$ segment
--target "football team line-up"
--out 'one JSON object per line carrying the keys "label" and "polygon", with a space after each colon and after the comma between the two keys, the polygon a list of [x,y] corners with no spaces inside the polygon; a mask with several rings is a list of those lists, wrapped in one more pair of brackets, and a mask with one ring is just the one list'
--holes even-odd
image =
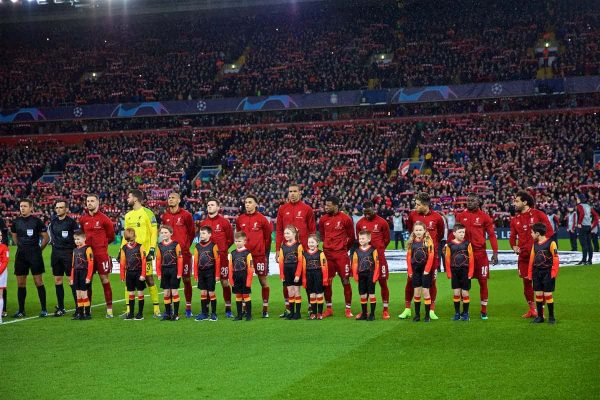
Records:
{"label": "football team line-up", "polygon": [[[268,318],[270,289],[267,278],[272,233],[269,221],[257,210],[258,200],[253,194],[245,197],[245,212],[236,219],[236,233],[227,219],[220,214],[220,201],[214,197],[207,200],[207,217],[201,222],[198,234],[191,214],[180,207],[180,194],[171,191],[159,226],[153,211],[143,206],[144,194],[138,188],[128,192],[127,203],[131,209],[125,216],[123,239],[119,253],[120,277],[125,286],[126,308],[121,316],[126,320],[143,320],[144,290],[148,288],[155,318],[173,321],[179,320],[180,305],[179,288],[183,280],[186,318],[192,318],[192,274],[200,290],[201,310],[195,317],[196,321],[217,321],[216,283],[221,282],[226,317],[236,321],[253,318],[251,290],[253,275],[257,275],[262,288],[262,318]],[[286,309],[280,317],[292,320],[301,319],[303,286],[308,300],[307,317],[312,320],[320,320],[332,316],[332,281],[338,274],[343,286],[346,317],[361,320],[375,320],[376,305],[375,288],[379,284],[383,309],[382,318],[389,319],[388,269],[385,250],[390,241],[390,230],[386,221],[376,214],[373,202],[364,202],[364,215],[355,226],[351,218],[339,210],[340,199],[328,196],[317,228],[313,209],[302,201],[300,185],[293,184],[288,187],[288,201],[278,209],[276,224],[276,250]],[[115,240],[113,222],[101,211],[98,195],[87,194],[85,212],[77,221],[68,216],[68,204],[61,200],[55,202],[56,215],[48,226],[32,214],[34,204],[28,199],[20,200],[20,216],[12,221],[11,234],[17,249],[14,266],[17,279],[18,310],[13,318],[25,318],[26,278],[31,271],[38,294],[41,307],[40,317],[48,317],[45,288],[41,277],[45,270],[42,251],[48,244],[52,244],[51,265],[55,279],[57,302],[55,316],[65,316],[63,278],[66,274],[77,307],[72,320],[90,320],[91,284],[94,273],[98,273],[103,287],[107,318],[113,318],[112,289],[108,276],[113,268],[107,245]],[[471,279],[477,279],[480,291],[480,319],[487,320],[489,262],[498,263],[498,244],[491,217],[482,210],[480,197],[469,194],[465,210],[456,216],[456,222],[444,248],[440,245],[445,229],[442,216],[430,208],[430,196],[422,191],[414,196],[415,207],[408,216],[407,227],[410,233],[407,245],[407,280],[405,288],[405,307],[398,318],[429,322],[436,319],[437,272],[440,268],[440,257],[444,258],[445,269],[453,290],[454,320],[469,321]],[[518,271],[523,284],[528,310],[523,316],[537,323],[544,322],[544,303],[548,310],[548,322],[555,323],[553,295],[559,264],[557,245],[552,239],[553,231],[547,216],[533,207],[534,199],[527,191],[518,191],[512,200],[517,214],[511,220],[510,246],[518,256]],[[6,288],[9,249],[0,243],[0,292]],[[351,277],[358,283],[361,311],[356,317],[351,313],[352,290]],[[163,294],[164,312],[160,311],[157,284],[154,278],[153,261]],[[489,238],[493,254],[489,260],[486,251],[486,233]],[[234,296],[236,312],[232,313],[232,291]],[[190,250],[197,233],[200,239]],[[236,248],[227,253],[233,243]]]}

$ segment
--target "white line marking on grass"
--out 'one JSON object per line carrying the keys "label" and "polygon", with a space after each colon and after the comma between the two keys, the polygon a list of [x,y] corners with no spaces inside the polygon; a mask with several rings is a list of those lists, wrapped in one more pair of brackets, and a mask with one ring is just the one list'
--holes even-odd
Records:
{"label": "white line marking on grass", "polygon": [[[36,319],[57,318],[52,315],[53,314],[48,314],[48,316],[46,317],[41,317],[38,315],[36,316],[17,319],[13,319],[8,321],[4,321],[0,326],[20,322]],[[95,305],[91,305],[91,308],[101,307],[106,306],[106,302],[102,303],[96,304]],[[112,304],[124,302],[125,300],[126,299],[122,299],[111,302],[114,303]],[[74,309],[65,310],[68,312],[72,312],[76,310]],[[150,294],[147,294],[143,297],[150,297]],[[159,296],[163,294],[165,292],[161,292],[160,291]]]}

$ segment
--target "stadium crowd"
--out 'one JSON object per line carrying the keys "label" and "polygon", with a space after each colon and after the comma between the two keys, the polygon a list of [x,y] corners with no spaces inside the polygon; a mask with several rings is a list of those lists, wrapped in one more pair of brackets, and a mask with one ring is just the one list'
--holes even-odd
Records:
{"label": "stadium crowd", "polygon": [[[599,74],[600,65],[598,47],[598,6],[593,0],[580,1],[577,8],[562,0],[550,6],[545,1],[484,3],[473,9],[469,1],[406,2],[402,11],[395,1],[355,1],[351,4],[334,2],[296,5],[292,7],[237,11],[217,15],[167,14],[50,23],[33,27],[14,26],[0,37],[3,53],[0,63],[0,109],[33,106],[48,106],[205,98],[211,96],[235,96],[301,93],[375,87],[412,86],[535,78],[538,64],[532,50],[551,26],[561,48],[553,68],[561,75]],[[238,73],[225,73],[224,66],[237,63]],[[378,62],[376,55],[391,54],[391,62]]]}
{"label": "stadium crowd", "polygon": [[[44,142],[23,139],[17,146],[5,146],[0,153],[5,162],[2,176],[3,190],[0,206],[6,219],[18,213],[17,199],[26,195],[34,199],[38,212],[49,218],[53,201],[59,197],[67,197],[73,212],[81,211],[83,194],[90,192],[98,193],[107,213],[115,221],[127,210],[124,201],[127,190],[137,186],[146,192],[151,205],[160,213],[165,207],[165,191],[174,189],[183,193],[186,207],[193,212],[203,212],[208,197],[217,196],[232,219],[239,212],[243,193],[254,193],[259,196],[261,212],[273,220],[280,204],[285,201],[287,185],[292,182],[302,183],[306,202],[320,215],[324,198],[333,194],[342,198],[342,208],[352,213],[355,207],[366,200],[373,200],[384,217],[391,217],[395,210],[406,212],[412,208],[411,195],[421,189],[432,193],[434,209],[446,211],[464,207],[466,194],[476,192],[484,198],[486,211],[495,217],[497,226],[507,226],[513,192],[519,188],[529,188],[546,211],[558,212],[564,218],[577,193],[590,193],[590,203],[598,205],[597,183],[600,178],[600,166],[593,164],[594,151],[598,150],[597,113],[564,113],[484,116],[474,115],[400,123],[382,120],[374,122],[292,125],[274,128],[256,127],[208,129],[193,128],[85,139],[81,144],[64,144],[55,139]],[[195,178],[201,166],[221,164],[220,174],[211,179]],[[422,165],[403,174],[398,169],[403,159],[421,157]],[[45,172],[58,172],[54,180],[39,179]]]}

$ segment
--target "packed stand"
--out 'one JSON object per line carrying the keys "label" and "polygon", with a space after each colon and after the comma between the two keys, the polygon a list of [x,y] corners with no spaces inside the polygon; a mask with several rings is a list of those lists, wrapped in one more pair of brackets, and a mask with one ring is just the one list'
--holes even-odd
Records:
{"label": "packed stand", "polygon": [[[314,3],[205,13],[167,14],[74,21],[31,26],[13,26],[3,31],[0,40],[4,52],[0,62],[0,109],[11,109],[16,107],[197,99],[218,96],[265,95],[330,91],[376,87],[415,86],[534,78],[538,64],[531,51],[548,26],[554,26],[558,39],[566,45],[559,64],[566,75],[598,74],[598,2],[586,0],[575,8],[563,1],[550,8],[541,0],[528,2],[480,3],[475,9],[469,1],[405,2],[402,10],[395,1],[354,1]],[[224,74],[223,66],[238,62],[239,73]],[[378,63],[375,55],[393,54],[392,63]]]}
{"label": "packed stand", "polygon": [[400,178],[399,185],[410,191],[426,190],[436,198],[437,209],[464,208],[467,193],[478,192],[485,200],[486,210],[496,217],[497,226],[508,226],[511,210],[512,195],[521,188],[527,188],[535,195],[538,207],[550,213],[558,211],[565,217],[568,206],[574,206],[576,195],[580,193],[590,194],[592,204],[597,203],[600,178],[600,166],[594,164],[594,151],[600,151],[600,138],[597,127],[600,122],[598,113],[563,113],[565,114],[531,115],[510,118],[467,116],[425,124],[421,132],[422,138],[419,149],[424,159],[423,174],[410,174]]}

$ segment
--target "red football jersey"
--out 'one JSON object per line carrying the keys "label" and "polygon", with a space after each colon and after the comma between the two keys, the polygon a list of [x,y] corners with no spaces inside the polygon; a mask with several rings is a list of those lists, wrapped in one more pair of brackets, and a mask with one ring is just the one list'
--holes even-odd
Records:
{"label": "red football jersey", "polygon": [[370,220],[365,217],[361,218],[357,223],[356,228],[356,238],[358,238],[358,233],[364,230],[371,232],[371,245],[376,248],[380,256],[382,255],[390,242],[390,231],[389,226],[386,220],[376,214],[372,220]]}
{"label": "red football jersey", "polygon": [[247,236],[246,248],[250,251],[253,257],[265,256],[267,252],[270,252],[272,228],[269,222],[264,215],[258,212],[251,214],[241,214],[236,221],[236,230],[245,232]]}
{"label": "red football jersey", "polygon": [[314,234],[316,231],[316,225],[314,213],[312,208],[300,200],[299,202],[294,203],[288,202],[280,207],[277,214],[276,227],[276,249],[278,251],[284,239],[283,234],[286,225],[294,225],[298,230],[300,242],[305,249],[308,248],[307,240],[309,234]]}
{"label": "red football jersey", "polygon": [[[486,251],[486,233],[488,235],[493,252],[498,252],[498,244],[493,221],[491,217],[480,209],[473,211],[466,210],[457,214],[456,217],[456,222],[465,226],[466,230],[465,237],[471,244],[474,251]],[[453,239],[453,235],[449,236],[449,240]]]}
{"label": "red football jersey", "polygon": [[517,245],[517,240],[520,251],[520,256],[530,255],[531,250],[534,242],[531,233],[531,228],[533,224],[540,222],[546,226],[546,237],[551,237],[554,233],[551,225],[546,214],[539,210],[531,208],[527,211],[516,215],[511,219],[510,226],[510,235],[509,242],[511,247]]}
{"label": "red football jersey", "polygon": [[87,210],[81,217],[79,221],[80,226],[86,235],[86,245],[88,245],[92,248],[94,255],[108,255],[108,245],[114,241],[115,237],[114,227],[112,222],[106,215],[99,211],[92,216]]}
{"label": "red football jersey", "polygon": [[190,255],[190,247],[195,235],[195,228],[192,216],[192,214],[180,207],[176,213],[172,213],[167,209],[161,218],[161,224],[171,226],[173,230],[172,240],[179,244],[183,255]]}
{"label": "red football jersey", "polygon": [[215,243],[219,250],[219,254],[222,256],[227,256],[229,247],[234,243],[233,234],[233,230],[231,224],[224,216],[217,214],[214,218],[208,217],[200,222],[200,226],[209,226],[212,230],[211,241]]}
{"label": "red football jersey", "polygon": [[319,229],[324,251],[329,252],[337,251],[338,252],[347,252],[354,243],[354,225],[352,219],[344,213],[340,212],[333,215],[326,214],[321,217],[319,223]]}

